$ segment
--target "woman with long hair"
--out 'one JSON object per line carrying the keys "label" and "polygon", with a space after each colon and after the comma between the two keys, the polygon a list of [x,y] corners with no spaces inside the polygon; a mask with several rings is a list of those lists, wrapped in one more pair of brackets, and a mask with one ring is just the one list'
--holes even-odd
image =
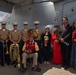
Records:
{"label": "woman with long hair", "polygon": [[53,47],[53,51],[52,62],[54,64],[62,64],[62,59],[61,50],[59,42],[58,29],[56,28],[54,28],[52,33],[51,42],[51,46]]}
{"label": "woman with long hair", "polygon": [[76,68],[76,19],[73,23],[72,28],[72,45],[71,56],[70,65],[74,68]]}

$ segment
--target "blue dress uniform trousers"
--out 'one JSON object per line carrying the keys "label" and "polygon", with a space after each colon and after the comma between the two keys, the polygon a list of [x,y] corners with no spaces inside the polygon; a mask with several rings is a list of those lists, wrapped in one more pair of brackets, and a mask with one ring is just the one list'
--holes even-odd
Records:
{"label": "blue dress uniform trousers", "polygon": [[[7,50],[8,49],[8,52],[9,52],[9,48],[6,49],[6,47],[3,47],[3,43],[2,42],[0,42],[0,58],[1,58],[1,61],[0,61],[1,65],[4,65],[4,63],[7,63],[8,64],[10,63],[10,58],[9,58],[9,54],[6,54]],[[4,43],[4,45],[6,45],[6,43]],[[7,44],[8,44],[8,43]]]}

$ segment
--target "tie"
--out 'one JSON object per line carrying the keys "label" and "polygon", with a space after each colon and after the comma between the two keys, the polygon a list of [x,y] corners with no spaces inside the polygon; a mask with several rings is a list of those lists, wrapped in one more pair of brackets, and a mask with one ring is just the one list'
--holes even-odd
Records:
{"label": "tie", "polygon": [[66,30],[66,26],[64,24],[63,29]]}

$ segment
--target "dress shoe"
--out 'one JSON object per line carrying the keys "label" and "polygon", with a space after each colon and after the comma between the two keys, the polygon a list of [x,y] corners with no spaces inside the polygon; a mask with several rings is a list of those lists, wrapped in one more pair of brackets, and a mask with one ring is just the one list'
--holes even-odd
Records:
{"label": "dress shoe", "polygon": [[1,64],[1,66],[4,66],[4,64]]}
{"label": "dress shoe", "polygon": [[69,67],[70,66],[65,66],[64,68],[66,71]]}
{"label": "dress shoe", "polygon": [[27,68],[22,68],[21,71],[24,72],[25,72]]}
{"label": "dress shoe", "polygon": [[62,63],[62,67],[65,67],[64,63],[63,65]]}
{"label": "dress shoe", "polygon": [[32,69],[30,70],[40,72],[41,70],[41,68],[37,67],[39,68],[32,67]]}
{"label": "dress shoe", "polygon": [[10,63],[7,63],[7,65],[10,65]]}

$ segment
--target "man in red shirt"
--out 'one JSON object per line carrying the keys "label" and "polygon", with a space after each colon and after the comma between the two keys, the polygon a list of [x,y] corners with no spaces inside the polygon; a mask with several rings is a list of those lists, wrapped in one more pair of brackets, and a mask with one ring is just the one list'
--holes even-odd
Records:
{"label": "man in red shirt", "polygon": [[26,67],[26,59],[29,58],[33,58],[33,62],[32,69],[34,71],[39,71],[41,70],[37,67],[38,65],[38,54],[39,48],[37,44],[34,40],[33,34],[32,36],[30,33],[28,41],[26,41],[24,45],[22,51],[23,49],[22,60],[22,69],[23,73],[27,68]]}

